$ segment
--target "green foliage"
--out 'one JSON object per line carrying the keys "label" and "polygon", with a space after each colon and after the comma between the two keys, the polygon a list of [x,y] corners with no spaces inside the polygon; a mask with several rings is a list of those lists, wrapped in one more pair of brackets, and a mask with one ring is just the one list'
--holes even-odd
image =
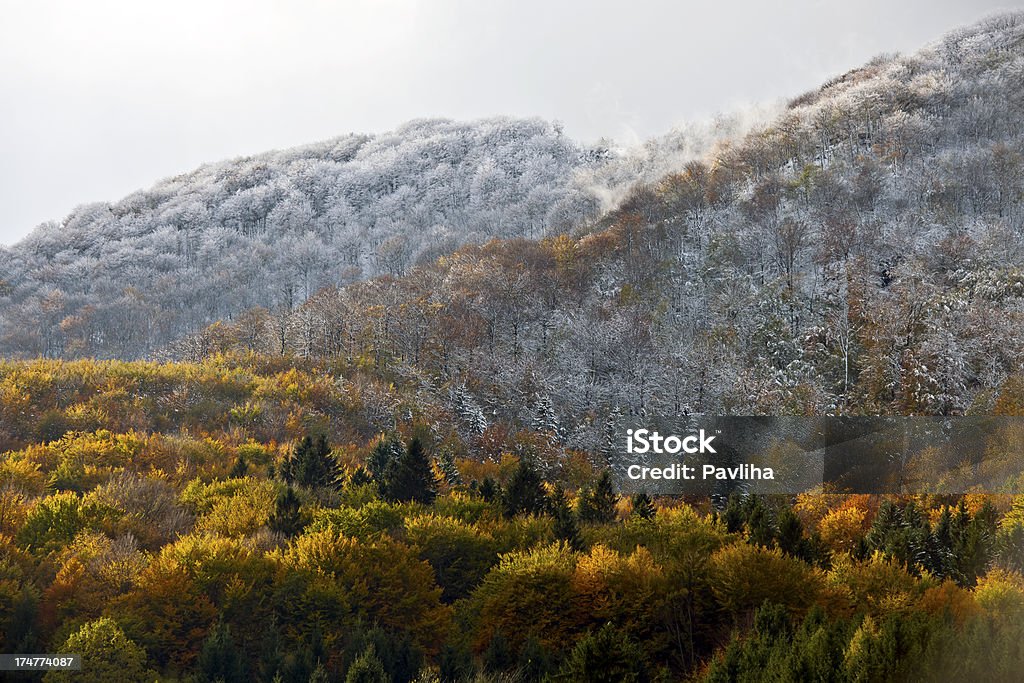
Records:
{"label": "green foliage", "polygon": [[245,662],[232,637],[230,627],[222,622],[218,622],[211,630],[201,649],[198,660],[198,668],[201,680],[211,683],[243,683],[248,680]]}
{"label": "green foliage", "polygon": [[526,458],[521,459],[502,496],[503,511],[506,516],[511,517],[521,514],[539,514],[546,510],[547,500],[540,475],[532,464]]}
{"label": "green foliage", "polygon": [[436,496],[437,485],[430,459],[427,455],[419,438],[413,438],[404,451],[397,459],[390,462],[385,472],[383,488],[384,497],[393,501],[431,504]]}
{"label": "green foliage", "polygon": [[374,647],[371,643],[358,657],[349,668],[345,678],[345,683],[390,683],[391,679],[388,676],[381,661],[377,657]]}
{"label": "green foliage", "polygon": [[68,638],[60,649],[61,652],[81,654],[82,658],[82,670],[78,672],[50,671],[43,679],[48,683],[59,683],[65,681],[84,681],[88,683],[104,683],[115,680],[130,683],[148,683],[157,677],[148,669],[146,652],[128,638],[114,620],[104,617],[85,624]]}
{"label": "green foliage", "polygon": [[428,562],[434,570],[438,585],[442,588],[445,601],[450,602],[468,596],[491,567],[498,562],[497,543],[490,535],[471,525],[452,518],[432,515],[422,515],[405,520],[405,536],[408,542],[419,550],[419,556]]}
{"label": "green foliage", "polygon": [[328,444],[326,435],[321,434],[315,440],[310,436],[305,436],[295,448],[290,458],[285,460],[280,469],[282,477],[287,483],[312,488],[335,488],[339,486],[342,475],[341,469],[334,457]]}
{"label": "green foliage", "polygon": [[57,550],[70,544],[77,534],[85,529],[97,527],[103,520],[121,516],[118,511],[101,504],[83,501],[81,497],[71,492],[62,492],[41,499],[29,512],[15,539],[24,548],[45,552]]}
{"label": "green foliage", "polygon": [[604,470],[593,488],[584,490],[580,495],[577,505],[577,511],[581,522],[606,524],[615,520],[618,499],[616,495],[609,470]]}
{"label": "green foliage", "polygon": [[495,501],[498,497],[500,493],[499,487],[491,477],[485,477],[478,490],[480,496],[484,501],[489,503]]}
{"label": "green foliage", "polygon": [[633,495],[631,499],[632,515],[645,520],[650,520],[654,518],[656,511],[652,500],[649,495],[644,492],[640,492]]}
{"label": "green foliage", "polygon": [[589,633],[577,642],[557,676],[558,680],[573,681],[591,681],[595,683],[615,683],[619,682],[642,683],[650,680],[650,675],[642,647],[617,630],[610,624],[606,624],[595,633]]}
{"label": "green foliage", "polygon": [[556,486],[552,493],[550,506],[554,523],[554,534],[557,539],[564,542],[575,551],[583,548],[583,542],[575,516],[568,502],[567,495],[560,486]]}
{"label": "green foliage", "polygon": [[301,509],[301,503],[293,487],[289,486],[278,494],[275,504],[274,511],[268,522],[269,527],[274,531],[281,533],[288,537],[295,536],[301,531],[305,524]]}

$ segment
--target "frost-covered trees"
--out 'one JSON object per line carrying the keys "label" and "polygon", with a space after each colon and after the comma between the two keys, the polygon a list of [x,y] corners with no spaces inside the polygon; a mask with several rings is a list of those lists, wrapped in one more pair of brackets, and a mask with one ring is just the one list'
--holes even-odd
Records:
{"label": "frost-covered trees", "polygon": [[216,320],[228,319],[252,307],[294,309],[321,288],[379,274],[400,275],[415,263],[433,260],[468,242],[482,242],[492,237],[541,236],[551,225],[575,226],[598,207],[584,184],[573,182],[577,170],[602,161],[545,121],[501,119],[462,123],[440,120],[414,121],[391,133],[374,137],[351,135],[308,146],[207,165],[115,202],[81,206],[60,223],[43,225],[4,255],[9,295],[0,318],[0,349],[14,355],[139,357]]}

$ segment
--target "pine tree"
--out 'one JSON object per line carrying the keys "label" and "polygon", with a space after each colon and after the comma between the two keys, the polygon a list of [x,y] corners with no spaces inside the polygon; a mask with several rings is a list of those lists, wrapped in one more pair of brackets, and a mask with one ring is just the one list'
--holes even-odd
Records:
{"label": "pine tree", "polygon": [[480,496],[484,501],[489,503],[495,501],[500,496],[500,492],[496,483],[491,477],[486,476],[480,485],[478,491]]}
{"label": "pine tree", "polygon": [[651,680],[643,649],[621,632],[608,623],[595,633],[590,633],[580,639],[570,653],[559,674],[560,679],[595,683],[629,681],[640,683]]}
{"label": "pine tree", "polygon": [[554,535],[560,540],[564,541],[574,550],[581,550],[583,545],[578,525],[574,514],[569,505],[565,491],[560,486],[556,486],[551,497],[551,508],[554,521]]}
{"label": "pine tree", "polygon": [[518,514],[541,514],[545,509],[547,501],[540,476],[528,460],[524,458],[519,461],[518,466],[510,480],[502,498],[504,512],[506,516],[512,517]]}
{"label": "pine tree", "polygon": [[367,485],[373,483],[373,477],[366,468],[362,466],[358,466],[348,477],[348,485],[357,487]]}
{"label": "pine tree", "polygon": [[550,398],[546,395],[540,395],[536,402],[534,415],[531,426],[534,431],[545,433],[555,440],[559,439],[561,432],[561,427]]}
{"label": "pine tree", "polygon": [[751,496],[746,525],[748,541],[753,544],[765,547],[771,547],[775,539],[775,528],[769,511],[757,496]]}
{"label": "pine tree", "polygon": [[808,545],[803,535],[803,524],[791,507],[785,506],[779,512],[777,518],[777,545],[783,552],[796,557],[807,559]]}
{"label": "pine tree", "polygon": [[307,487],[337,487],[341,476],[341,469],[333,456],[325,435],[321,435],[314,441],[310,436],[306,436],[295,449],[291,457],[282,464],[281,473],[285,481],[290,484],[296,484]]}
{"label": "pine tree", "polygon": [[404,451],[400,441],[393,437],[379,439],[367,458],[366,465],[370,474],[382,488],[388,476],[390,470],[402,455]]}
{"label": "pine tree", "polygon": [[245,663],[232,638],[229,625],[219,621],[211,630],[203,645],[199,655],[198,662],[201,680],[211,682],[236,683],[242,683],[248,680],[246,673]]}
{"label": "pine tree", "polygon": [[297,535],[304,527],[300,509],[301,503],[292,486],[288,486],[284,491],[279,494],[275,503],[275,510],[268,523],[270,528],[289,537]]}
{"label": "pine tree", "polygon": [[382,663],[376,655],[374,644],[370,644],[350,666],[345,679],[346,683],[388,683],[389,679]]}
{"label": "pine tree", "polygon": [[456,465],[454,457],[450,451],[446,450],[442,450],[438,459],[438,465],[445,483],[450,487],[458,486],[462,484],[461,476]]}
{"label": "pine tree", "polygon": [[606,469],[602,473],[593,489],[586,489],[578,500],[578,514],[581,521],[591,523],[609,523],[615,520],[618,497],[615,492],[611,477],[610,471]]}
{"label": "pine tree", "polygon": [[644,492],[640,492],[633,495],[631,500],[632,506],[632,514],[637,517],[647,520],[651,520],[655,517],[656,511],[650,496]]}
{"label": "pine tree", "polygon": [[413,501],[425,504],[431,504],[436,497],[436,481],[430,459],[427,455],[419,438],[413,438],[409,443],[404,453],[388,472],[384,488],[386,498],[393,501]]}

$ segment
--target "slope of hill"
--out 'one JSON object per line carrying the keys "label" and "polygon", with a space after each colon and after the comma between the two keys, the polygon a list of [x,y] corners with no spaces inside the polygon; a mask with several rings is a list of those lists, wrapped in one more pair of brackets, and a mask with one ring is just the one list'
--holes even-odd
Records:
{"label": "slope of hill", "polygon": [[914,55],[882,57],[795,100],[774,123],[715,148],[705,159],[632,192],[620,206],[586,230],[538,241],[502,241],[463,249],[400,278],[383,278],[320,292],[298,311],[283,316],[257,311],[175,347],[182,356],[235,349],[353,359],[408,378],[419,391],[430,391],[459,413],[527,423],[538,418],[571,425],[566,442],[590,450],[599,448],[609,417],[618,412],[734,412],[744,414],[867,412],[947,414],[989,410],[995,397],[1024,364],[1024,348],[1018,331],[1024,319],[1024,128],[1024,20],[1009,14],[954,33]]}
{"label": "slope of hill", "polygon": [[115,202],[81,206],[59,223],[45,224],[0,257],[6,294],[0,348],[7,353],[52,356],[63,355],[138,356],[174,338],[251,306],[291,309],[323,285],[343,283],[382,273],[400,274],[411,264],[447,253],[462,244],[496,237],[537,236],[552,227],[571,225],[597,210],[596,199],[573,182],[573,171],[599,163],[608,154],[597,148],[585,148],[566,138],[556,126],[537,120],[492,119],[471,123],[432,120],[416,121],[381,136],[351,135],[313,145],[207,165]]}

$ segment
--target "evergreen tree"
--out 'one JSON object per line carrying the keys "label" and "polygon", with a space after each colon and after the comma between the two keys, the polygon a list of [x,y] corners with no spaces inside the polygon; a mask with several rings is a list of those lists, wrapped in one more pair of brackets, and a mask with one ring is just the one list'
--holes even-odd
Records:
{"label": "evergreen tree", "polygon": [[651,680],[643,650],[623,633],[617,630],[610,623],[605,625],[596,633],[587,634],[576,643],[559,673],[559,679],[570,681],[586,681],[590,683],[615,683],[624,682],[641,683]]}
{"label": "evergreen tree", "polygon": [[554,520],[554,535],[560,540],[564,541],[574,550],[580,550],[583,545],[576,519],[569,505],[565,491],[560,486],[556,486],[551,496],[551,509]]}
{"label": "evergreen tree", "polygon": [[429,457],[426,453],[419,438],[413,438],[402,455],[389,469],[384,486],[384,494],[387,499],[402,502],[413,501],[425,504],[431,504],[436,496],[436,481]]}
{"label": "evergreen tree", "polygon": [[726,505],[720,517],[726,528],[729,533],[737,533],[743,530],[746,520],[746,516],[743,509],[743,500],[740,495],[736,493],[732,493],[729,497]]}
{"label": "evergreen tree", "polygon": [[347,482],[350,486],[354,486],[358,487],[370,484],[374,481],[372,476],[366,468],[362,466],[358,466],[349,476]]}
{"label": "evergreen tree", "polygon": [[461,476],[456,465],[454,457],[450,451],[446,449],[441,451],[438,461],[438,465],[445,484],[451,487],[458,486],[462,484]]}
{"label": "evergreen tree", "polygon": [[383,487],[390,470],[401,457],[404,451],[400,441],[393,437],[379,439],[367,458],[366,465],[371,476],[377,481],[379,486]]}
{"label": "evergreen tree", "polygon": [[556,440],[560,437],[561,429],[559,422],[550,398],[546,395],[542,395],[538,397],[535,407],[535,411],[531,426],[534,431],[540,432],[549,435],[552,439]]}
{"label": "evergreen tree", "polygon": [[615,492],[611,477],[610,471],[606,469],[602,473],[593,489],[586,489],[581,495],[578,502],[578,514],[581,521],[592,523],[609,523],[615,520],[616,514],[616,507],[618,498]]}
{"label": "evergreen tree", "polygon": [[483,654],[483,662],[485,670],[489,672],[496,673],[507,671],[513,667],[515,663],[515,659],[511,648],[507,640],[500,630],[494,634]]}
{"label": "evergreen tree", "polygon": [[480,485],[478,491],[480,496],[484,501],[489,503],[494,501],[499,497],[500,492],[496,483],[491,477],[487,476]]}
{"label": "evergreen tree", "polygon": [[746,526],[748,541],[753,544],[771,548],[775,540],[775,530],[771,513],[758,496],[752,496],[748,498],[749,509],[746,516]]}
{"label": "evergreen tree", "polygon": [[326,668],[322,663],[318,663],[309,678],[309,683],[330,683],[330,676]]}
{"label": "evergreen tree", "polygon": [[222,622],[218,622],[211,630],[203,645],[198,658],[198,666],[201,680],[213,683],[243,683],[248,680],[244,659],[235,644],[230,632],[230,627]]}
{"label": "evergreen tree", "polygon": [[518,514],[539,514],[545,511],[547,500],[540,476],[526,457],[522,458],[510,480],[502,498],[504,514],[508,517],[512,517]]}
{"label": "evergreen tree", "polygon": [[307,487],[337,487],[341,476],[341,469],[333,456],[325,435],[321,435],[314,441],[310,436],[306,436],[295,449],[291,457],[282,464],[281,473],[285,481],[290,484],[295,484]]}
{"label": "evergreen tree", "polygon": [[647,520],[651,520],[655,517],[656,511],[650,496],[644,492],[640,492],[633,495],[631,500],[632,506],[632,514],[637,517]]}
{"label": "evergreen tree", "polygon": [[543,681],[552,671],[552,657],[535,636],[530,636],[524,643],[519,655],[516,667],[526,681]]}
{"label": "evergreen tree", "polygon": [[780,510],[777,517],[777,545],[783,552],[806,560],[810,558],[809,545],[803,534],[803,524],[792,508],[787,505]]}
{"label": "evergreen tree", "polygon": [[389,678],[381,661],[377,656],[375,646],[371,643],[356,659],[349,668],[345,678],[345,683],[389,683]]}
{"label": "evergreen tree", "polygon": [[239,455],[236,460],[229,474],[230,478],[241,478],[247,475],[248,469],[248,464],[243,455]]}
{"label": "evergreen tree", "polygon": [[267,525],[273,530],[290,537],[297,535],[304,525],[301,513],[301,503],[293,487],[289,485],[285,490],[278,494],[275,504],[275,509]]}

